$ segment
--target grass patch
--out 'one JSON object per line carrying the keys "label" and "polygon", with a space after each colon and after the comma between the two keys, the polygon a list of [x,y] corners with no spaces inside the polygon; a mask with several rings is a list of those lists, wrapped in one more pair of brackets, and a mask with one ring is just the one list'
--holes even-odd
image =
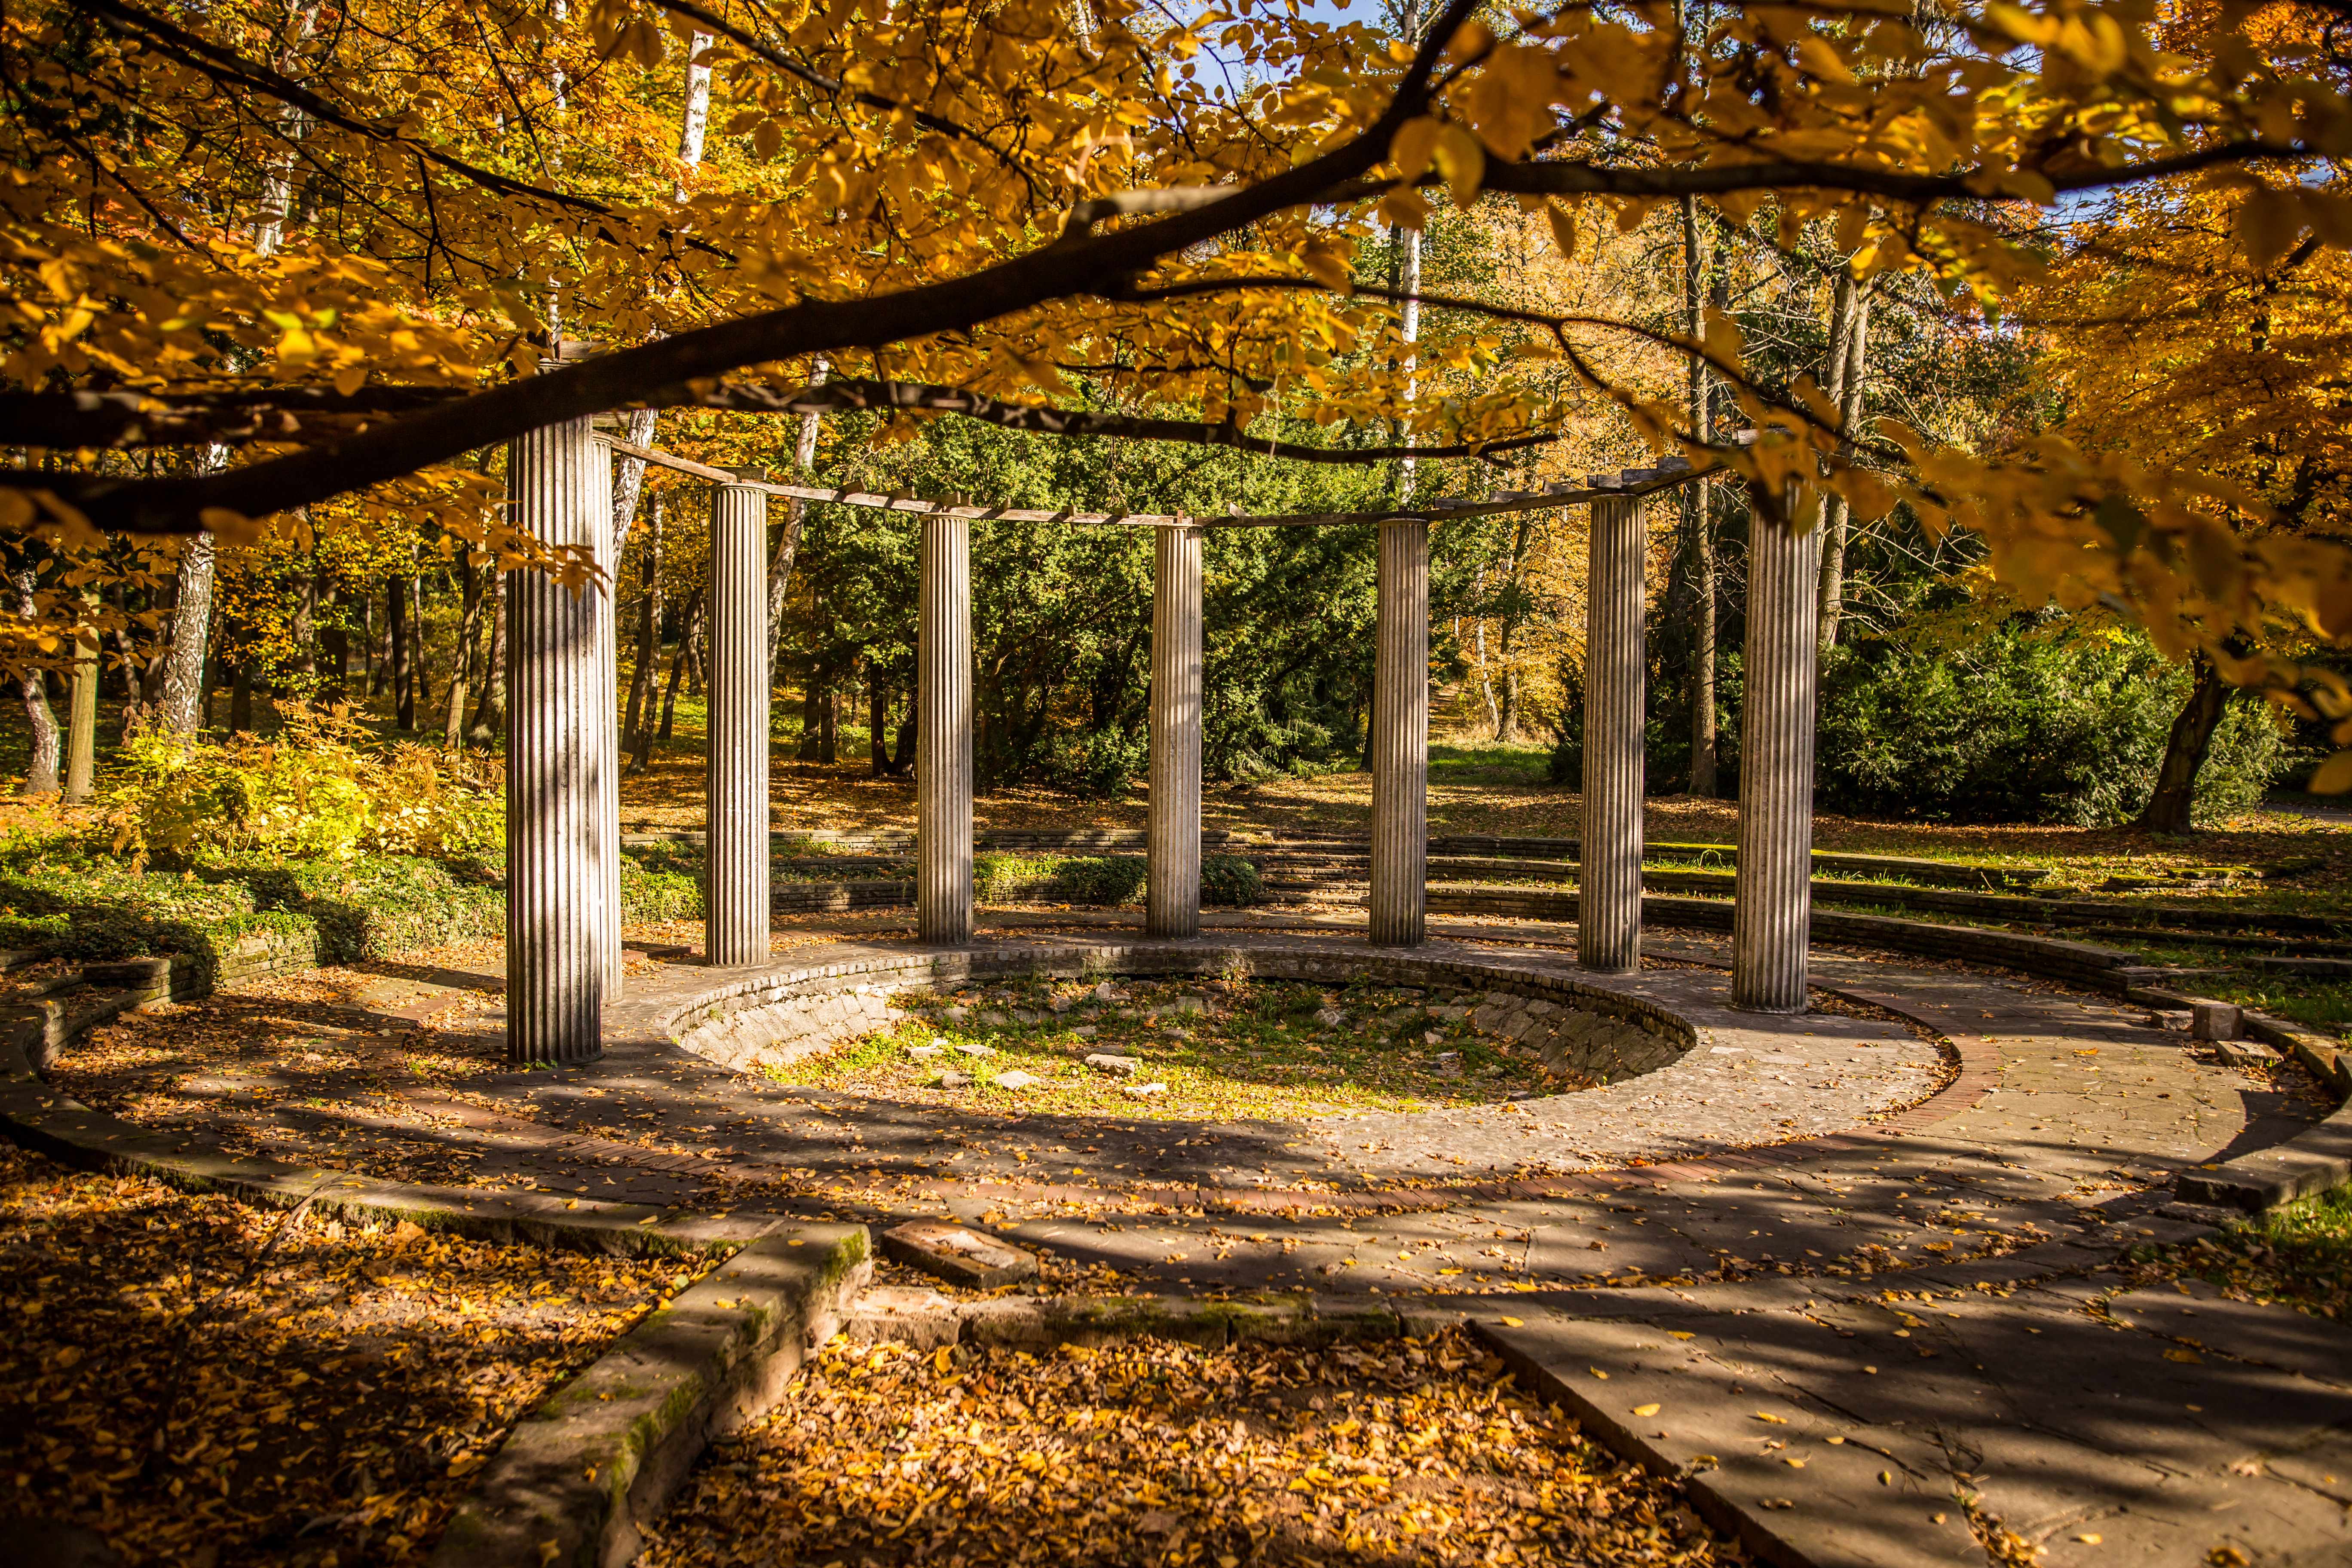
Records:
{"label": "grass patch", "polygon": [[2352,1322],[2352,1187],[2295,1201],[2183,1247],[2147,1250],[2136,1258],[2147,1279],[2200,1278],[2221,1288],[2231,1299],[2285,1306],[2340,1322]]}
{"label": "grass patch", "polygon": [[[1465,1015],[1473,995],[1434,996],[1407,989],[1365,986],[1330,992],[1288,982],[1187,981],[1034,982],[961,990],[950,995],[901,997],[919,1019],[772,1072],[782,1080],[927,1104],[1012,1108],[1038,1103],[1064,1114],[1093,1113],[1189,1120],[1290,1119],[1354,1110],[1416,1111],[1583,1086],[1544,1068],[1533,1049],[1477,1030]],[[1089,1053],[1135,1058],[1139,1070],[1124,1078],[1084,1064]],[[1024,1088],[1002,1088],[995,1079],[1018,1071],[1045,1080]],[[942,1086],[942,1071],[971,1074],[969,1086]],[[1155,1082],[1164,1090],[1140,1097],[1129,1089]],[[938,1055],[912,1054],[944,1040]]]}

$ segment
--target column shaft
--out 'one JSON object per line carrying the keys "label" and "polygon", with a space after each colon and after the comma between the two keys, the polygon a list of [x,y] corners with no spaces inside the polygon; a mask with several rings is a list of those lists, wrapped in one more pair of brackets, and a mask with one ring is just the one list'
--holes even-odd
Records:
{"label": "column shaft", "polygon": [[709,605],[707,842],[705,884],[707,962],[719,967],[764,963],[770,953],[771,893],[769,772],[771,690],[766,635],[766,493],[748,486],[717,485],[712,489]]}
{"label": "column shaft", "polygon": [[1428,693],[1428,528],[1424,520],[1384,521],[1379,528],[1372,752],[1373,790],[1370,909],[1370,942],[1379,946],[1418,946],[1425,936],[1426,810]]}
{"label": "column shaft", "polygon": [[1597,500],[1591,509],[1586,626],[1586,675],[1579,880],[1578,956],[1582,967],[1603,973],[1625,973],[1640,968],[1643,789],[1645,507],[1639,499]]}
{"label": "column shaft", "polygon": [[1202,580],[1201,532],[1188,526],[1156,529],[1150,687],[1147,934],[1186,939],[1199,933],[1202,840]]}
{"label": "column shaft", "polygon": [[960,517],[926,517],[921,523],[917,750],[918,853],[917,894],[919,937],[929,943],[961,943],[970,941],[972,928],[972,719],[968,522]]}
{"label": "column shaft", "polygon": [[1733,1005],[1755,1012],[1799,1013],[1805,1010],[1810,918],[1810,865],[1816,709],[1817,589],[1822,534],[1817,527],[1801,532],[1759,517],[1750,530],[1740,756],[1738,853],[1733,952]]}
{"label": "column shaft", "polygon": [[[614,693],[608,673],[610,611],[597,584],[571,588],[541,573],[516,571],[508,577],[507,998],[509,1056],[524,1062],[570,1062],[597,1056],[603,1002],[617,993],[617,857],[608,753]],[[606,548],[611,515],[609,459],[582,418],[540,428],[511,442],[509,488],[521,527],[546,542]]]}

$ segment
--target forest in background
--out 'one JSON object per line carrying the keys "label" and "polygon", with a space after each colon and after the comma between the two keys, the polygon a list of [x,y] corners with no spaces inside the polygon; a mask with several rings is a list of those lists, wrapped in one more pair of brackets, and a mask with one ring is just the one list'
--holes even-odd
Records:
{"label": "forest in background", "polygon": [[[2061,202],[1966,201],[1951,243],[2006,247],[1998,288],[1871,209],[1780,189],[1705,201],[1542,199],[1485,164],[1525,129],[1493,94],[1464,99],[1485,142],[1437,122],[1417,142],[1454,199],[1392,191],[1356,236],[1304,243],[1298,265],[1352,301],[1282,314],[1222,303],[1145,331],[1109,306],[1046,338],[993,348],[981,382],[1016,369],[1067,414],[1109,420],[1192,411],[1304,455],[1498,439],[1486,454],[1326,464],[1114,435],[1048,439],[921,410],[783,416],[713,407],[634,408],[607,426],[706,462],[1015,505],[1192,511],[1350,509],[1536,488],[1655,459],[1663,409],[1688,406],[1694,439],[1730,454],[1765,410],[1826,409],[1848,435],[1822,460],[1911,498],[1857,510],[1870,485],[1807,490],[1794,523],[1823,531],[1821,805],[1874,816],[2183,826],[2309,771],[2329,744],[2337,659],[2315,622],[2150,588],[2094,592],[2014,540],[1922,513],[1940,451],[2034,467],[2061,440],[2148,493],[2087,511],[2118,551],[2233,572],[2159,535],[2164,494],[2216,483],[2262,509],[2269,538],[2331,541],[2343,506],[2342,257],[2326,207],[2252,176],[2093,191]],[[802,197],[839,216],[851,192],[921,207],[904,164],[876,187],[842,173],[877,146],[778,115],[778,48],[856,51],[889,29],[872,18],[667,6],[668,39],[626,5],[602,5],[585,29],[525,8],[487,26],[428,5],[340,8],[294,0],[210,17],[257,61],[240,75],[136,7],[58,5],[9,22],[21,162],[105,188],[109,244],[184,239],[195,215],[268,276],[366,254],[379,270],[184,350],[235,382],[275,363],[354,393],[374,374],[333,332],[364,317],[416,375],[463,375],[505,315],[507,356],[646,342],[773,279],[739,263],[706,278],[601,228],[528,288],[467,260],[428,181],[422,229],[365,136],[317,94],[380,95],[450,129],[439,166],[472,182],[467,232],[528,245],[507,223],[559,178],[604,194],[667,182],[678,222],[740,246],[719,214]],[[100,678],[125,731],[270,732],[291,705],[347,703],[393,733],[495,751],[503,717],[500,569],[529,554],[501,507],[504,449],[494,444],[412,480],[214,535],[60,545],[36,531],[10,536],[31,793],[55,786],[71,648],[50,629],[61,613],[100,624]],[[983,524],[973,542],[981,780],[1112,793],[1142,769],[1150,601],[1148,542],[1117,530]],[[1207,546],[1207,768],[1223,780],[1349,769],[1364,749],[1372,605],[1369,529],[1213,532]],[[1549,746],[1554,780],[1573,784],[1580,763],[1583,513],[1572,510],[1442,522],[1433,531],[1432,679],[1486,738]],[[870,735],[877,773],[908,769],[915,523],[885,512],[775,506],[771,611],[782,731],[803,755],[833,760],[850,729]],[[1649,787],[1727,797],[1739,773],[1745,540],[1759,518],[1749,481],[1730,476],[1651,508]],[[624,462],[614,523],[626,746],[639,765],[698,683],[708,500],[701,482]],[[1392,70],[1428,26],[1427,6],[1394,0],[1370,17],[1171,34],[1183,84],[1156,91],[1221,126],[1291,124],[1337,66]],[[1833,81],[1821,42],[1894,99],[1945,72],[1969,92],[2004,47],[1984,17],[1922,9],[1904,23],[1832,21],[1789,58]],[[1601,21],[1721,85],[1780,45],[1730,9]],[[113,385],[138,369],[83,322],[12,339],[22,384]],[[1118,5],[1076,18],[1068,103],[1101,104],[1141,26]],[[2326,27],[2293,5],[2249,23],[2280,68],[2340,74]],[[1643,132],[1583,121],[1560,132],[1592,158],[1641,160]],[[28,186],[12,209],[28,268],[62,212]],[[171,437],[131,465],[205,474],[227,451]],[[810,382],[894,374],[880,351],[797,362]],[[2200,61],[2210,18],[2184,12],[2148,37]],[[943,266],[949,239],[908,240],[882,221],[880,251]],[[89,164],[61,106],[77,103],[121,160]],[[1193,255],[1246,263],[1273,233],[1264,224]],[[52,291],[80,276],[84,257],[39,273]],[[1059,29],[1013,7],[988,26]],[[68,466],[55,446],[27,448],[43,472]],[[432,325],[387,329],[407,299]],[[167,156],[167,123],[204,155]],[[446,79],[419,71],[431,37]]]}
{"label": "forest in background", "polygon": [[[1834,545],[1841,570],[1824,579],[1820,804],[1867,816],[2109,825],[2144,812],[2199,681],[2118,616],[2024,607],[1987,570],[1972,540],[1931,537],[1901,509]],[[218,549],[204,679],[205,723],[225,734],[274,731],[283,705],[346,702],[394,731],[494,751],[502,743],[501,596],[488,560],[430,525]],[[1111,795],[1144,772],[1151,584],[1149,537],[1116,528],[981,523],[972,531],[978,760],[983,785],[1036,782],[1086,795]],[[852,413],[791,422],[700,411],[663,416],[654,439],[698,460],[798,472],[803,425],[816,424],[807,477],[824,483],[1043,507],[1188,512],[1342,510],[1393,504],[1407,479],[1399,462],[1349,468],[1113,438],[1050,441],[962,421]],[[1211,531],[1205,541],[1205,766],[1220,780],[1348,771],[1361,765],[1371,669],[1371,529]],[[1546,743],[1555,781],[1574,785],[1579,767],[1585,518],[1573,509],[1437,522],[1432,532],[1432,681],[1455,693],[1461,739]],[[884,737],[870,757],[877,774],[908,773],[918,521],[887,510],[774,502],[771,547],[793,535],[777,631],[779,727],[799,757],[835,762],[847,731]],[[1979,443],[2068,420],[2085,397],[2080,349],[2059,326],[1968,320],[1924,288],[1890,276],[1872,295],[1858,347],[1859,406]],[[1670,500],[1651,506],[1649,778],[1653,794],[1691,791],[1698,619],[1712,597],[1716,781],[1698,792],[1729,796],[1738,780],[1746,503],[1738,487],[1707,487],[1712,595],[1697,588],[1693,519]],[[1625,235],[1595,222],[1570,260],[1549,226],[1494,198],[1433,216],[1421,262],[1429,287],[1551,308],[1618,309],[1668,322],[1680,297],[1678,224],[1658,217]],[[678,694],[698,694],[709,489],[689,475],[647,472],[615,576],[630,752],[670,737]],[[1827,247],[1787,251],[1718,226],[1708,237],[1704,287],[1740,327],[1757,374],[1825,382],[1843,301]],[[1530,489],[1649,460],[1621,419],[1597,402],[1580,410],[1575,438],[1501,459],[1419,458],[1409,481],[1423,499]],[[2311,764],[2317,726],[2301,739],[2252,693],[2234,694],[2214,717],[2195,784],[2200,816],[2242,805]],[[181,555],[165,548],[118,591],[134,624],[108,652],[109,698],[131,709],[161,707]],[[1431,378],[1468,387],[1519,344],[1466,311],[1424,312],[1419,345]],[[1675,366],[1661,354],[1612,366],[1616,375],[1668,383]],[[1088,405],[1118,406],[1103,385],[1079,383]]]}

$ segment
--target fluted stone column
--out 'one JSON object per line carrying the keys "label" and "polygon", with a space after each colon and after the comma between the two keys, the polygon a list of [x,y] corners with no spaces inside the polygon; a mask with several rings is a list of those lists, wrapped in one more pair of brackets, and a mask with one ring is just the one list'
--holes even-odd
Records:
{"label": "fluted stone column", "polygon": [[1190,938],[1199,933],[1202,858],[1202,583],[1201,531],[1192,526],[1156,529],[1150,721],[1150,775],[1146,930],[1153,937]]}
{"label": "fluted stone column", "polygon": [[921,524],[917,752],[918,847],[917,889],[919,934],[926,942],[960,943],[969,941],[972,930],[973,763],[968,521],[956,517],[927,516]]}
{"label": "fluted stone column", "polygon": [[[1625,973],[1640,968],[1643,846],[1645,502],[1630,499],[1597,500],[1591,509],[1586,626],[1586,677],[1579,882],[1578,958],[1581,967],[1602,973]],[[1635,476],[1593,476],[1593,488],[1612,488]]]}
{"label": "fluted stone column", "polygon": [[[714,966],[765,963],[770,953],[771,891],[769,772],[771,689],[766,627],[766,492],[750,485],[714,485],[711,500],[708,634],[709,661],[705,957]],[[764,469],[735,469],[739,479],[764,479]]]}
{"label": "fluted stone column", "polygon": [[[598,1056],[602,1006],[618,994],[617,802],[612,774],[613,694],[610,598],[597,584],[572,588],[540,572],[516,571],[508,576],[507,994],[509,1054],[519,1062],[572,1062]],[[583,418],[538,429],[510,443],[509,485],[520,526],[545,542],[593,547],[600,559],[610,551],[611,485],[608,454]]]}
{"label": "fluted stone column", "polygon": [[1817,583],[1822,539],[1818,527],[1801,532],[1759,517],[1751,526],[1748,561],[1732,989],[1734,1006],[1757,1012],[1798,1013],[1806,1007],[1812,790],[1816,715]]}
{"label": "fluted stone column", "polygon": [[1414,946],[1425,937],[1426,815],[1428,695],[1428,529],[1425,520],[1386,521],[1379,526],[1375,668],[1372,731],[1372,830],[1370,852],[1370,937],[1375,946]]}

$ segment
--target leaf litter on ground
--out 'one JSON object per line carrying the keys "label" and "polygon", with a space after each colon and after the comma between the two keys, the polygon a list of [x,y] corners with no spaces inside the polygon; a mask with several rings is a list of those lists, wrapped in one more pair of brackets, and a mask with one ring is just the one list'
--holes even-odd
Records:
{"label": "leaf litter on ground", "polygon": [[371,1224],[253,1207],[226,1196],[185,1194],[148,1178],[74,1173],[38,1155],[0,1144],[0,1301],[16,1331],[0,1345],[0,1472],[13,1515],[95,1533],[127,1563],[352,1568],[353,1564],[421,1561],[472,1476],[514,1423],[706,1267],[705,1259],[627,1259],[451,1239],[405,1222]]}
{"label": "leaf litter on ground", "polygon": [[1614,1459],[1580,1435],[1574,1421],[1519,1392],[1501,1362],[1457,1330],[1425,1338],[1308,1349],[1253,1344],[1213,1350],[1149,1339],[1038,1357],[1017,1350],[863,1344],[836,1336],[770,1414],[713,1448],[669,1512],[652,1528],[641,1568],[711,1568],[797,1563],[816,1565],[1203,1564],[1463,1563],[1716,1565],[1748,1561],[1693,1513],[1675,1483]]}

